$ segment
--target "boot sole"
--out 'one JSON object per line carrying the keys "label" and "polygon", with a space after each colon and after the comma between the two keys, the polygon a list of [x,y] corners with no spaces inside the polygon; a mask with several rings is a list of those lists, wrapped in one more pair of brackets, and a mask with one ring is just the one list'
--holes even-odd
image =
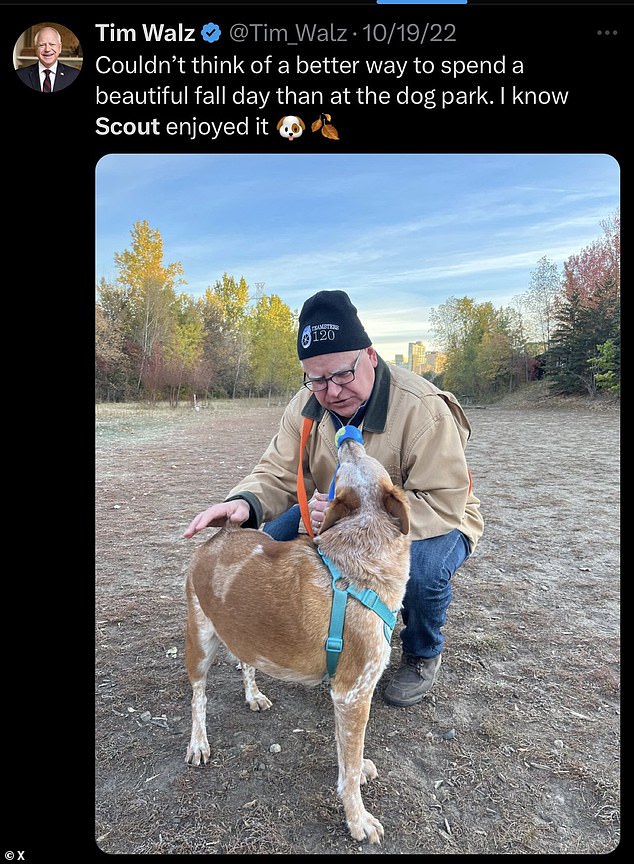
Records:
{"label": "boot sole", "polygon": [[406,700],[401,700],[394,698],[390,698],[384,692],[383,697],[384,701],[388,704],[395,707],[409,707],[413,705],[417,704],[422,701],[429,692],[429,689],[423,694],[412,699]]}

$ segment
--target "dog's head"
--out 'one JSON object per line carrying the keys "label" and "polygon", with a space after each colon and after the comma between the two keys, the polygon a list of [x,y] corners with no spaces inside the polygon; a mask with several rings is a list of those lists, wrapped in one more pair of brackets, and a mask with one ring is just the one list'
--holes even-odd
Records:
{"label": "dog's head", "polygon": [[335,496],[326,512],[320,535],[343,518],[353,514],[365,512],[368,520],[388,514],[404,536],[410,532],[409,505],[403,490],[393,484],[386,469],[375,458],[368,456],[363,445],[354,439],[345,439],[339,448],[339,463],[335,484]]}
{"label": "dog's head", "polygon": [[294,115],[288,115],[281,118],[276,127],[279,131],[281,136],[291,140],[300,137],[305,128],[305,125],[301,118]]}

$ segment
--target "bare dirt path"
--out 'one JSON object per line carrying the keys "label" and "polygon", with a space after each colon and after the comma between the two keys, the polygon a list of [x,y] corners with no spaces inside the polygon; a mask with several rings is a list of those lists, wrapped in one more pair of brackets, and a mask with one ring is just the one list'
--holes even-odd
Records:
{"label": "bare dirt path", "polygon": [[[620,716],[619,623],[619,412],[577,402],[562,406],[546,403],[466,409],[475,431],[467,453],[486,521],[486,532],[474,555],[456,575],[442,673],[431,695],[419,705],[397,710],[381,701],[385,677],[376,690],[366,738],[366,754],[376,762],[380,776],[362,790],[366,806],[385,826],[384,844],[374,848],[350,839],[335,790],[337,769],[330,698],[325,684],[313,690],[259,676],[260,687],[275,703],[270,711],[254,715],[244,704],[239,673],[223,654],[210,674],[208,725],[213,761],[204,769],[189,768],[184,761],[190,730],[190,690],[183,664],[184,611],[183,573],[196,540],[184,541],[180,535],[194,514],[226,493],[254,464],[275,430],[282,408],[261,403],[218,403],[201,410],[98,409],[96,497],[96,842],[108,853],[510,854],[609,853],[619,843]],[[391,665],[397,665],[401,650],[395,633]]]}

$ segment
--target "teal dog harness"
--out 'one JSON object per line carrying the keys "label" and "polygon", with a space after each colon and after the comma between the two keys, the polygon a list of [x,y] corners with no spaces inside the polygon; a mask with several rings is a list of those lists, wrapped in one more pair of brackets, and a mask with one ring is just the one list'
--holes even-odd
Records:
{"label": "teal dog harness", "polygon": [[[377,614],[384,621],[384,635],[389,645],[396,622],[398,609],[393,613],[372,589],[358,589],[351,585],[344,589],[336,588],[336,581],[342,577],[338,569],[318,547],[318,551],[332,576],[333,597],[329,631],[325,647],[327,658],[327,670],[330,677],[334,676],[343,646],[343,630],[347,600],[350,595]],[[338,430],[334,438],[338,449],[347,438],[363,444],[362,432],[357,428],[347,424]],[[339,465],[337,465],[328,496],[331,501],[335,495],[335,484]]]}
{"label": "teal dog harness", "polygon": [[342,577],[338,569],[333,562],[318,549],[320,555],[331,573],[333,594],[329,632],[326,642],[327,670],[330,677],[334,676],[343,646],[343,629],[348,595],[352,596],[368,608],[375,612],[384,622],[384,635],[389,645],[397,618],[397,611],[393,613],[372,589],[358,589],[351,585],[344,589],[336,588],[336,581]]}

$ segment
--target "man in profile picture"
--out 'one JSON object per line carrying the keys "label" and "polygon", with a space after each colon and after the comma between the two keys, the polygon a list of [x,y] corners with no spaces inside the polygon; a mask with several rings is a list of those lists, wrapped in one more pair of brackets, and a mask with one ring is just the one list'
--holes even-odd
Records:
{"label": "man in profile picture", "polygon": [[56,92],[69,86],[79,75],[79,70],[59,62],[58,60],[62,47],[62,41],[59,32],[51,27],[44,27],[36,33],[34,41],[35,53],[38,59],[38,63],[16,70],[19,77],[27,86],[45,93]]}

